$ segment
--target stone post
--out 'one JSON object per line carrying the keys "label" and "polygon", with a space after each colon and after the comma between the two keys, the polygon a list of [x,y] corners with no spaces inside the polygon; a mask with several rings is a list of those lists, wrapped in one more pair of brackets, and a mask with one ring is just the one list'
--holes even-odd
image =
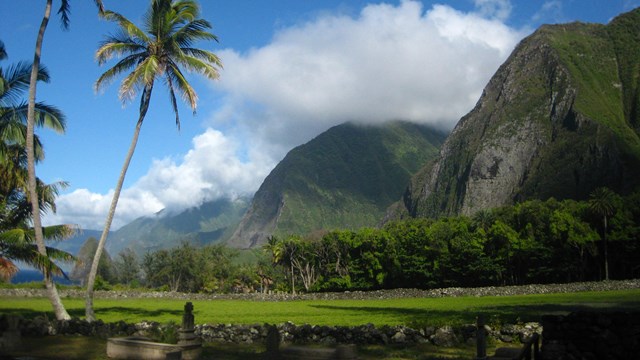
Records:
{"label": "stone post", "polygon": [[485,319],[483,314],[479,314],[477,318],[476,342],[477,348],[477,353],[476,360],[482,360],[487,359],[486,351],[487,347],[485,335]]}
{"label": "stone post", "polygon": [[199,337],[195,335],[193,305],[191,302],[187,302],[184,307],[184,312],[182,321],[182,325],[179,331],[178,344],[183,350],[182,353],[182,359],[186,360],[197,359],[202,351],[202,341]]}
{"label": "stone post", "polygon": [[266,340],[266,351],[264,354],[263,359],[268,360],[274,360],[281,359],[280,348],[281,336],[277,327],[278,326],[266,324],[267,331]]}

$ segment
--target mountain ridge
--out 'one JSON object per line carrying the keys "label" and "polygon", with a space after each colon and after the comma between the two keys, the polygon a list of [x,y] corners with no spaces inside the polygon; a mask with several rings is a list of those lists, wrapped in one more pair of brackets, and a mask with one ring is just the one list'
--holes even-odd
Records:
{"label": "mountain ridge", "polygon": [[[408,217],[435,217],[460,214],[471,215],[481,210],[511,204],[525,199],[549,197],[583,199],[597,187],[606,186],[624,194],[638,185],[638,170],[640,166],[640,139],[637,132],[637,114],[638,94],[628,95],[628,87],[638,88],[638,77],[624,85],[619,72],[637,74],[638,60],[626,60],[630,53],[640,56],[638,39],[630,46],[611,39],[639,30],[640,10],[636,9],[613,20],[609,25],[577,23],[543,26],[522,41],[489,81],[474,109],[460,120],[442,147],[437,160],[423,168],[406,189],[401,202],[390,207],[385,219]],[[621,48],[632,49],[623,54]]]}
{"label": "mountain ridge", "polygon": [[247,213],[228,243],[233,247],[250,248],[263,243],[270,235],[285,236],[291,234],[303,234],[338,228],[354,229],[364,226],[374,226],[378,224],[387,208],[402,192],[411,175],[426,161],[437,153],[437,149],[444,140],[445,133],[425,126],[407,122],[395,121],[381,126],[346,123],[333,127],[307,143],[292,149],[267,177],[255,195]]}

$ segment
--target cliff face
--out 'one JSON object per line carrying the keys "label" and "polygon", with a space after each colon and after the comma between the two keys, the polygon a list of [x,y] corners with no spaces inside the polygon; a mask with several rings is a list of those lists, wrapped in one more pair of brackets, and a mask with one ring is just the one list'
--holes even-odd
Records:
{"label": "cliff face", "polygon": [[474,109],[461,119],[442,147],[437,160],[428,165],[413,178],[400,204],[393,207],[387,217],[417,216],[470,215],[480,210],[510,204],[522,199],[537,198],[586,198],[595,187],[606,186],[620,192],[628,191],[640,182],[640,139],[637,131],[639,38],[640,10],[621,15],[608,25],[574,23],[565,25],[544,26],[522,41],[489,82]]}
{"label": "cliff face", "polygon": [[330,129],[309,142],[290,151],[267,177],[255,195],[250,207],[228,244],[235,247],[246,248],[257,246],[265,242],[270,235],[284,236],[292,234],[303,235],[317,231],[337,229],[357,229],[364,226],[374,226],[379,223],[387,208],[401,196],[412,175],[426,162],[435,157],[446,135],[424,126],[403,122],[392,122],[382,126],[366,126],[347,123]]}

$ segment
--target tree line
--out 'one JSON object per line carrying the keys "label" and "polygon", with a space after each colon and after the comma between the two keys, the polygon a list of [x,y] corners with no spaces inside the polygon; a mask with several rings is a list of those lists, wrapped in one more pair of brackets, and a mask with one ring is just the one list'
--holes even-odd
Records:
{"label": "tree line", "polygon": [[607,189],[599,189],[586,201],[548,199],[527,201],[518,204],[480,212],[471,217],[461,216],[432,219],[408,219],[389,223],[380,228],[365,228],[358,230],[338,230],[301,236],[272,237],[256,254],[258,261],[240,262],[242,252],[222,245],[210,245],[199,248],[184,242],[179,247],[147,253],[139,260],[129,249],[119,254],[109,279],[113,283],[134,284],[162,290],[206,293],[251,291],[308,292],[410,288],[424,288],[519,285],[535,283],[557,283],[605,280],[610,275],[612,279],[636,278],[640,276],[640,191],[623,198]]}

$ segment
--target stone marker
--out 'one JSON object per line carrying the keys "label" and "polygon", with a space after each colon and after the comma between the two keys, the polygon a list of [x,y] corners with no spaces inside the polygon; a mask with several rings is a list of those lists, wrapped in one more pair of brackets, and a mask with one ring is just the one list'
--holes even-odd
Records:
{"label": "stone marker", "polygon": [[182,359],[187,360],[197,359],[200,355],[202,351],[202,341],[199,337],[195,335],[193,305],[191,302],[187,302],[184,307],[184,312],[182,322],[182,326],[179,331],[179,335],[178,346],[182,348]]}

